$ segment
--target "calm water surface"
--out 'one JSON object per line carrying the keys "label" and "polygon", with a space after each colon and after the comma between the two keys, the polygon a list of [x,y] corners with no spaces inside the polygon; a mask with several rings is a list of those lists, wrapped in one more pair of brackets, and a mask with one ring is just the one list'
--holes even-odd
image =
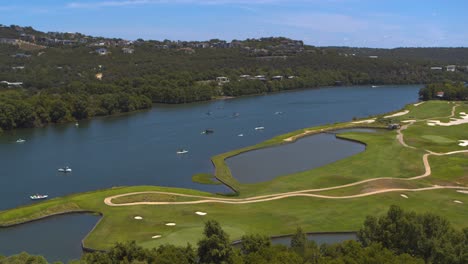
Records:
{"label": "calm water surface", "polygon": [[[242,183],[255,183],[270,180],[279,176],[308,170],[322,166],[347,157],[356,154],[365,150],[365,145],[351,141],[336,138],[335,134],[321,133],[302,138],[292,143],[247,152],[230,158],[226,160],[233,176]],[[355,131],[360,132],[357,128]],[[346,130],[349,132],[354,130]]]}
{"label": "calm water surface", "polygon": [[72,214],[66,215],[56,216],[26,224],[16,226],[13,228],[0,229],[0,254],[8,256],[20,253],[24,251],[34,255],[43,255],[51,263],[54,261],[65,261],[73,259],[79,259],[82,253],[81,241],[96,223],[99,219],[99,216],[88,214]]}
{"label": "calm water surface", "polygon": [[[355,117],[364,117],[396,110],[409,103],[417,102],[419,86],[343,87],[314,89],[186,105],[158,105],[147,111],[119,117],[100,118],[83,122],[77,127],[73,124],[58,125],[40,129],[24,129],[0,135],[0,178],[3,187],[0,193],[0,210],[32,203],[28,198],[30,194],[43,193],[53,197],[74,193],[125,185],[156,185],[191,188],[213,192],[228,192],[227,187],[195,184],[190,180],[194,173],[213,172],[210,156],[258,143],[274,136],[302,128],[329,123],[348,121]],[[0,229],[0,237],[17,243],[19,249],[23,248],[22,239]],[[63,218],[63,228],[59,225],[48,231],[59,233],[70,227],[69,221]],[[74,170],[69,175],[56,172],[58,168],[67,165]],[[178,148],[186,148],[190,152],[182,156],[175,154]],[[89,225],[74,224],[74,228],[89,231]],[[33,229],[29,232],[33,238],[42,238],[36,235],[40,228]],[[200,134],[204,129],[213,129],[215,133],[207,135]],[[22,144],[14,143],[20,137],[27,141]],[[258,131],[253,128],[263,126],[264,130]],[[318,155],[314,151],[309,155]],[[0,254],[4,254],[0,245]]]}

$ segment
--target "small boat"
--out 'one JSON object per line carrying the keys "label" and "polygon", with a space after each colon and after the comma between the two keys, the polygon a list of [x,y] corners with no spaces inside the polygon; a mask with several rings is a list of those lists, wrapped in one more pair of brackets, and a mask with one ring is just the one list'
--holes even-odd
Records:
{"label": "small boat", "polygon": [[244,136],[241,132],[241,134],[236,135],[239,137],[243,137]]}
{"label": "small boat", "polygon": [[72,169],[70,167],[66,166],[67,167],[59,168],[58,171],[61,172],[65,173],[72,172]]}
{"label": "small boat", "polygon": [[48,198],[48,195],[43,195],[38,194],[34,195],[31,195],[30,198],[32,200],[40,200]]}
{"label": "small boat", "polygon": [[206,129],[201,133],[204,134],[210,134],[214,133],[214,130],[212,129]]}
{"label": "small boat", "polygon": [[255,127],[255,130],[264,130],[264,127],[262,126],[258,127]]}
{"label": "small boat", "polygon": [[375,85],[370,86],[373,88],[377,88],[379,86]]}
{"label": "small boat", "polygon": [[180,154],[184,154],[188,153],[188,150],[182,149],[180,149],[175,153]]}
{"label": "small boat", "polygon": [[274,115],[282,115],[284,113],[280,111],[278,111],[274,113],[276,114]]}
{"label": "small boat", "polygon": [[24,143],[26,140],[19,138],[17,141],[16,139],[16,143]]}
{"label": "small boat", "polygon": [[76,121],[75,126],[78,127],[79,125],[78,121],[77,123]]}
{"label": "small boat", "polygon": [[233,112],[233,117],[238,117],[241,115],[239,113],[235,112],[234,114]]}
{"label": "small boat", "polygon": [[210,111],[206,112],[206,115],[211,115],[212,113],[213,112]]}

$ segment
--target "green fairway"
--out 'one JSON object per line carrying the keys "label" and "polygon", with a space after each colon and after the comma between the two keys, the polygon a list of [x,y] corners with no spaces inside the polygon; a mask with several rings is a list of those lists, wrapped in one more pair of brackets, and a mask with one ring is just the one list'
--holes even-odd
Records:
{"label": "green fairway", "polygon": [[[392,118],[392,122],[414,118],[405,130],[383,130],[376,133],[346,132],[337,136],[366,144],[366,151],[312,170],[278,177],[270,181],[252,184],[241,184],[234,178],[225,162],[226,158],[251,150],[279,144],[286,144],[301,137],[333,129],[364,126],[350,122],[303,129],[273,138],[259,144],[221,154],[212,158],[217,178],[238,192],[236,196],[223,196],[194,190],[148,186],[122,187],[71,195],[0,212],[0,225],[8,226],[59,213],[83,211],[97,212],[103,215],[101,221],[85,239],[85,246],[97,249],[105,249],[120,241],[134,240],[147,248],[166,243],[184,245],[188,242],[195,244],[201,236],[204,222],[209,219],[216,219],[234,240],[245,234],[252,233],[275,235],[293,233],[299,225],[308,232],[321,231],[351,231],[359,229],[366,215],[380,215],[386,212],[390,205],[395,204],[412,211],[421,212],[431,211],[446,217],[458,228],[468,227],[467,194],[456,190],[468,191],[468,147],[458,146],[458,140],[467,139],[468,124],[451,126],[428,126],[426,120],[435,117],[440,120],[449,119],[454,106],[458,105],[454,114],[468,110],[468,105],[459,102],[455,104],[439,101],[430,101],[416,106],[410,105],[405,108],[410,113],[396,118]],[[194,175],[194,180],[201,182],[212,182],[212,174]],[[379,117],[375,123],[364,125],[370,127],[386,127],[389,121]],[[444,155],[429,154],[426,150],[443,153],[454,151],[465,151]],[[396,132],[401,132],[404,136],[398,140]],[[326,197],[305,197],[305,195],[321,195]],[[129,195],[112,198],[113,195]],[[167,204],[148,204],[156,202]],[[147,204],[129,204],[142,202]],[[143,219],[134,219],[138,215]],[[167,223],[176,223],[168,227]]]}

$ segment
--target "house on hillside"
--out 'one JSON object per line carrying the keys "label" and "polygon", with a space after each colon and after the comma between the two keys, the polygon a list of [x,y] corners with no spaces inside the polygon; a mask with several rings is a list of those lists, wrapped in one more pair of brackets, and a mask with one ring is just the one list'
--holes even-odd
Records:
{"label": "house on hillside", "polygon": [[400,127],[400,124],[396,123],[393,123],[388,125],[388,129],[392,130],[397,129],[401,128]]}
{"label": "house on hillside", "polygon": [[378,57],[379,56],[372,55],[371,56],[367,56],[372,59],[377,59]]}
{"label": "house on hillside", "polygon": [[436,67],[430,67],[431,70],[442,70],[443,68],[439,66],[434,66]]}
{"label": "house on hillside", "polygon": [[456,68],[456,66],[454,65],[447,65],[446,68],[447,71],[450,72],[455,72]]}
{"label": "house on hillside", "polygon": [[21,87],[23,83],[24,82],[12,82],[4,81],[0,81],[0,84],[6,85],[8,87]]}
{"label": "house on hillside", "polygon": [[95,51],[97,54],[103,56],[101,55],[106,55],[108,54],[108,50],[105,48],[98,48],[100,49],[96,49]]}
{"label": "house on hillside", "polygon": [[270,78],[272,79],[270,80],[275,80],[279,81],[283,80],[283,76],[274,76]]}
{"label": "house on hillside", "polygon": [[132,48],[122,48],[122,52],[126,54],[133,54],[134,53],[134,49]]}
{"label": "house on hillside", "polygon": [[439,91],[437,92],[436,93],[436,97],[443,98],[444,96],[444,92],[443,91]]}
{"label": "house on hillside", "polygon": [[220,76],[222,77],[216,77],[216,82],[219,84],[217,85],[222,85],[226,83],[229,83],[230,81],[228,77]]}

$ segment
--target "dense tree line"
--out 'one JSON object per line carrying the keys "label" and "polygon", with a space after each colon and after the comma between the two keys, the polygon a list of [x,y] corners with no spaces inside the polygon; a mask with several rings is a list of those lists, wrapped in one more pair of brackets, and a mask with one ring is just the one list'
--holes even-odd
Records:
{"label": "dense tree line", "polygon": [[[15,88],[0,84],[0,129],[5,130],[24,127],[39,126],[49,123],[72,121],[91,117],[132,111],[151,107],[151,103],[168,103],[175,104],[209,100],[221,96],[237,96],[334,85],[407,84],[442,82],[447,80],[464,81],[468,80],[468,73],[463,71],[451,72],[429,70],[432,64],[430,55],[409,59],[399,56],[389,56],[376,59],[371,59],[366,56],[344,56],[343,50],[336,48],[322,48],[305,46],[303,51],[283,57],[268,57],[256,56],[242,48],[195,48],[192,54],[176,48],[162,49],[153,40],[135,43],[133,54],[125,54],[120,47],[107,47],[108,54],[100,57],[95,51],[96,47],[90,47],[83,45],[49,47],[43,50],[25,51],[14,45],[0,44],[0,81],[23,82],[22,88]],[[260,47],[274,45],[277,40],[273,38],[260,41],[246,40],[244,44]],[[266,80],[245,80],[238,77],[245,74],[253,76],[265,74]],[[221,86],[214,81],[219,76],[227,76],[232,81]],[[276,75],[285,76],[283,80],[271,80]],[[23,53],[30,56],[15,56]]]}
{"label": "dense tree line", "polygon": [[446,82],[444,83],[434,83],[428,84],[419,91],[420,97],[424,100],[438,99],[445,100],[468,100],[468,87],[462,82]]}
{"label": "dense tree line", "polygon": [[[182,264],[324,264],[365,264],[369,263],[390,264],[398,263],[413,264],[433,263],[438,264],[459,264],[468,263],[468,229],[455,230],[445,218],[430,213],[420,214],[404,211],[396,206],[392,206],[386,215],[380,217],[368,216],[358,234],[358,241],[348,241],[329,245],[325,244],[319,245],[312,241],[308,241],[304,232],[299,227],[293,235],[289,246],[279,245],[273,245],[268,237],[256,234],[243,236],[241,246],[233,246],[230,242],[229,237],[218,222],[212,220],[206,221],[202,239],[198,243],[196,248],[188,244],[184,248],[172,245],[164,245],[152,249],[142,248],[134,242],[118,243],[107,252],[97,252],[84,254],[81,259],[70,263],[100,263],[104,264],[129,263]],[[48,263],[42,256],[33,256],[23,253],[8,258],[0,257],[0,263]]]}

